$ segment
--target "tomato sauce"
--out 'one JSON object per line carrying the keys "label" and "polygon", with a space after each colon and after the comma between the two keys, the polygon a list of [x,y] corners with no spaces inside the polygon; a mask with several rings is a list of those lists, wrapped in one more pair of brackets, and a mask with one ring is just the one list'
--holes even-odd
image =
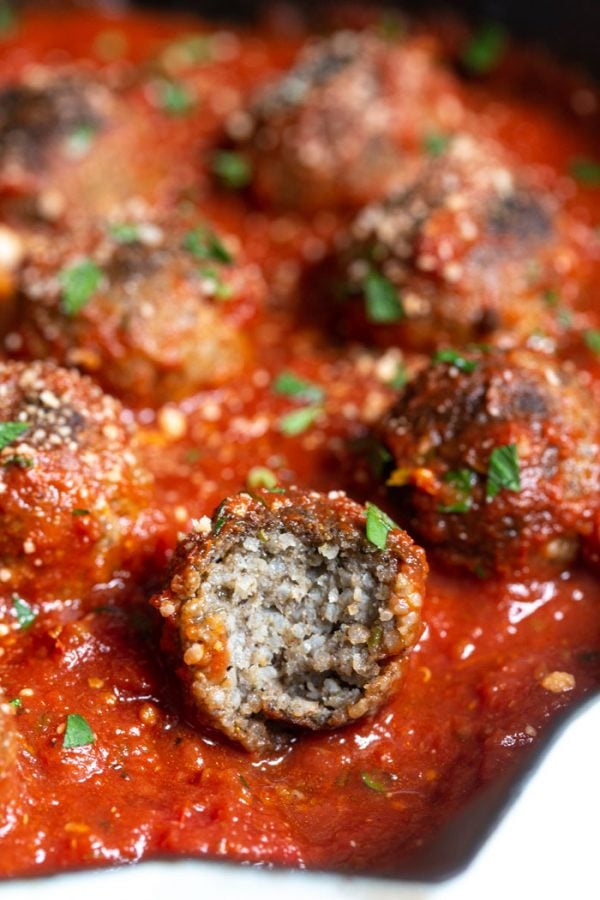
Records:
{"label": "tomato sauce", "polygon": [[[20,748],[17,797],[1,827],[0,874],[10,876],[127,862],[164,855],[207,856],[274,865],[393,873],[481,788],[509,770],[542,738],[558,714],[598,689],[600,682],[600,587],[594,571],[577,567],[548,582],[532,573],[527,582],[511,583],[447,573],[433,563],[424,613],[425,631],[412,656],[403,689],[376,717],[331,733],[298,736],[280,757],[257,759],[213,734],[195,729],[186,719],[179,686],[161,655],[159,618],[147,601],[162,577],[178,533],[244,485],[252,467],[267,466],[283,485],[345,490],[358,500],[368,499],[394,512],[359,451],[371,424],[391,402],[394,354],[332,344],[307,317],[298,296],[302,273],[323,258],[345,220],[330,212],[307,217],[251,209],[242,197],[215,189],[206,170],[206,153],[219,139],[223,113],[242,105],[251,89],[290,65],[305,35],[274,18],[260,31],[218,30],[205,60],[175,71],[199,100],[189,115],[173,116],[139,96],[153,122],[154,144],[135,149],[143,163],[159,161],[154,202],[167,205],[182,196],[239,238],[248,258],[262,265],[273,292],[270,309],[256,336],[258,362],[236,381],[159,409],[130,409],[143,431],[143,457],[156,478],[155,505],[163,520],[158,534],[140,535],[140,554],[154,548],[141,577],[120,570],[109,583],[92,586],[86,595],[55,603],[27,596],[37,618],[27,630],[17,628],[9,596],[2,598],[0,680],[7,699],[15,701]],[[481,127],[511,147],[516,156],[547,166],[576,215],[592,226],[599,221],[600,190],[567,177],[573,157],[590,157],[597,142],[596,95],[587,83],[557,69],[554,63],[514,51],[495,74],[464,86],[466,101],[481,117]],[[100,66],[152,65],[158,54],[173,53],[183,37],[208,31],[194,20],[76,10],[61,14],[27,13],[2,40],[0,76],[2,82],[26,63],[87,59]],[[270,382],[285,368],[325,389],[324,414],[315,425],[297,436],[282,435],[278,422],[295,407],[292,399],[274,394]],[[567,352],[587,373],[590,390],[600,398],[600,363],[578,333],[573,335]],[[66,750],[63,745],[66,716],[82,715],[94,731],[95,743]],[[461,25],[433,23],[451,54],[461,36]],[[600,327],[591,292],[585,312],[591,327]],[[518,89],[529,72],[528,92]],[[419,360],[404,359],[409,371]]]}

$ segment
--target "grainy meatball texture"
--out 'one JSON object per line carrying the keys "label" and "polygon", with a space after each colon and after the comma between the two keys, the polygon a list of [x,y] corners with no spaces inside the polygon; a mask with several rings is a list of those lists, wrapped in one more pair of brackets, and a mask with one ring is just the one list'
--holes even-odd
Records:
{"label": "grainy meatball texture", "polygon": [[192,704],[206,722],[253,752],[268,751],[283,743],[290,725],[316,729],[334,728],[376,711],[401,681],[407,655],[421,633],[421,611],[427,567],[423,551],[397,526],[388,531],[386,549],[380,550],[365,537],[365,510],[340,492],[321,494],[291,489],[281,493],[262,491],[253,496],[243,493],[226,500],[217,510],[211,522],[183,540],[177,552],[168,588],[155,600],[180,656],[180,670]]}
{"label": "grainy meatball texture", "polygon": [[123,423],[120,403],[105,394],[87,378],[49,363],[0,363],[0,520],[0,566],[2,583],[10,593],[35,583],[38,596],[68,597],[107,578],[128,557],[138,516],[148,502],[150,479],[138,462],[131,432]]}
{"label": "grainy meatball texture", "polygon": [[450,564],[465,566],[484,575],[494,571],[511,575],[525,570],[532,561],[555,569],[572,561],[591,529],[600,489],[600,437],[598,412],[571,372],[554,364],[548,357],[519,350],[460,355],[456,353],[454,361],[432,363],[409,384],[382,423],[381,434],[394,459],[395,469],[388,480],[407,523]]}
{"label": "grainy meatball texture", "polygon": [[432,131],[455,129],[464,114],[455,82],[435,59],[435,48],[429,41],[414,37],[391,43],[373,32],[342,31],[306,47],[295,65],[280,81],[260,91],[245,117],[233,116],[229,130],[246,152],[253,169],[252,189],[257,198],[268,205],[316,211],[325,207],[355,207],[380,196],[405,176],[419,154],[424,136]]}
{"label": "grainy meatball texture", "polygon": [[31,242],[29,257],[21,276],[22,297],[19,327],[24,341],[24,352],[32,357],[48,356],[61,364],[74,365],[94,376],[104,387],[129,401],[154,405],[190,394],[203,387],[217,385],[240,373],[252,353],[247,333],[264,300],[264,282],[257,268],[239,259],[239,254],[206,223],[183,227],[181,223],[136,221],[124,215],[123,219],[76,228],[53,241],[43,237]]}
{"label": "grainy meatball texture", "polygon": [[338,319],[350,334],[384,344],[426,351],[447,343],[492,342],[505,346],[523,342],[540,332],[556,341],[564,331],[564,311],[576,303],[581,281],[585,279],[586,251],[593,246],[587,228],[575,226],[557,198],[537,183],[534,171],[517,171],[496,146],[463,135],[452,140],[445,152],[429,161],[407,187],[368,207],[357,216],[340,250],[344,309]]}

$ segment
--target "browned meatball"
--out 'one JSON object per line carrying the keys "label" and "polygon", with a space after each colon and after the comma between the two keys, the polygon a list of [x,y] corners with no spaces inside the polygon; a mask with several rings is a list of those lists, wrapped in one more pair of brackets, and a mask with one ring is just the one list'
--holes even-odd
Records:
{"label": "browned meatball", "polygon": [[107,389],[131,401],[154,405],[190,394],[201,388],[217,385],[240,373],[252,353],[247,330],[263,299],[265,287],[257,267],[247,264],[205,224],[186,230],[174,223],[126,222],[66,232],[60,239],[34,241],[22,275],[21,330],[26,355],[33,357],[49,356],[62,364],[75,365],[95,376]]}
{"label": "browned meatball", "polygon": [[423,553],[406,534],[373,507],[369,515],[383,517],[383,539],[373,543],[367,538],[365,510],[339,492],[323,494],[292,489],[282,492],[259,491],[256,495],[240,494],[224,501],[211,521],[201,520],[197,530],[180,543],[167,589],[155,600],[184,663],[179,671],[188,688],[190,700],[205,721],[253,752],[272,749],[284,740],[286,725],[318,729],[335,728],[375,711],[393,691],[402,677],[406,656],[421,634],[420,613],[427,567]]}
{"label": "browned meatball", "polygon": [[392,454],[396,467],[387,483],[400,489],[393,492],[410,525],[450,563],[465,566],[482,574],[494,571],[509,574],[526,570],[531,560],[554,567],[566,565],[577,555],[580,539],[590,532],[600,484],[600,438],[598,413],[573,376],[541,355],[517,350],[465,356],[445,352],[453,361],[432,363],[410,383],[382,424],[381,434]]}
{"label": "browned meatball", "polygon": [[38,596],[47,593],[60,597],[78,596],[80,591],[107,578],[131,553],[135,525],[141,510],[148,502],[149,478],[137,462],[130,430],[123,424],[121,405],[80,374],[40,362],[30,364],[0,363],[0,517],[3,525],[0,534],[0,580],[10,593],[35,583]]}
{"label": "browned meatball", "polygon": [[234,137],[240,134],[240,144],[247,153],[253,172],[252,189],[258,199],[268,205],[314,210],[330,207],[358,206],[379,196],[403,179],[421,151],[423,138],[431,132],[456,128],[464,113],[455,81],[435,60],[435,49],[427,39],[409,38],[399,43],[391,43],[373,33],[342,31],[308,46],[300,56],[294,68],[277,83],[260,91],[247,116],[234,115],[229,129]]}
{"label": "browned meatball", "polygon": [[533,174],[521,174],[509,166],[496,148],[463,136],[455,139],[445,153],[429,162],[405,190],[391,195],[383,202],[368,207],[359,214],[340,253],[345,301],[340,319],[350,335],[418,350],[429,350],[441,345],[485,341],[508,345],[524,341],[538,331],[555,340],[564,328],[564,311],[576,298],[583,272],[586,230],[575,225],[554,196],[532,184]]}

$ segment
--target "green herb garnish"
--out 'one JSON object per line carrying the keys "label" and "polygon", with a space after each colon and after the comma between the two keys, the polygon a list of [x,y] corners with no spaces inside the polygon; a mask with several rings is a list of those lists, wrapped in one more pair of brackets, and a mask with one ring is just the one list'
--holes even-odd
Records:
{"label": "green herb garnish", "polygon": [[600,162],[591,159],[583,158],[573,159],[569,166],[569,172],[571,176],[581,183],[587,186],[600,187]]}
{"label": "green herb garnish", "polygon": [[498,23],[486,23],[472,37],[462,54],[461,60],[466,69],[473,74],[487,74],[497,67],[505,53],[508,41],[506,29]]}
{"label": "green herb garnish", "polygon": [[395,287],[386,277],[375,271],[370,271],[364,279],[363,286],[365,297],[365,309],[368,321],[378,324],[394,323],[403,319],[405,315],[401,299]]}
{"label": "green herb garnish", "polygon": [[68,316],[74,316],[87,304],[97,290],[102,280],[103,275],[102,271],[92,259],[85,259],[59,272],[59,279],[62,289],[62,309]]}
{"label": "green herb garnish", "polygon": [[139,240],[140,234],[138,225],[133,223],[123,223],[119,223],[108,225],[108,232],[113,239],[119,243],[126,244],[133,243]]}
{"label": "green herb garnish", "polygon": [[467,373],[474,371],[479,366],[477,362],[466,358],[456,351],[449,348],[439,349],[434,355],[432,360],[436,363],[447,363],[452,365],[461,371]]}
{"label": "green herb garnish", "polygon": [[600,356],[600,330],[594,329],[588,329],[583,332],[583,338],[586,345],[594,354]]}
{"label": "green herb garnish", "polygon": [[424,136],[422,145],[425,153],[432,157],[437,157],[443,154],[447,149],[451,140],[451,136],[433,132]]}
{"label": "green herb garnish", "polygon": [[21,699],[17,697],[8,701],[10,706],[17,709],[21,709],[23,706],[22,700]]}
{"label": "green herb garnish", "polygon": [[242,189],[248,185],[252,178],[252,169],[250,161],[242,154],[231,151],[220,151],[215,153],[212,159],[212,171],[225,187],[234,190]]}
{"label": "green herb garnish", "polygon": [[96,128],[90,124],[82,124],[73,130],[69,135],[67,139],[67,149],[70,156],[77,158],[84,156],[90,149],[96,135]]}
{"label": "green herb garnish", "polygon": [[366,507],[367,512],[366,521],[366,538],[379,549],[385,550],[387,542],[387,537],[390,531],[398,528],[398,525],[384,512],[375,505],[367,502]]}
{"label": "green herb garnish", "polygon": [[279,419],[278,426],[280,431],[287,436],[295,436],[300,434],[307,430],[322,413],[324,409],[319,405],[311,405],[293,411],[283,416]]}
{"label": "green herb garnish", "polygon": [[30,425],[22,422],[9,421],[0,423],[0,450],[6,447],[19,437],[31,427]]}
{"label": "green herb garnish", "polygon": [[325,395],[322,388],[306,380],[301,378],[292,372],[284,371],[278,375],[272,385],[273,389],[276,393],[317,403],[323,400]]}
{"label": "green herb garnish", "polygon": [[156,86],[157,92],[157,105],[165,112],[174,117],[184,116],[190,113],[196,104],[196,98],[188,87],[184,84],[178,81],[165,79],[158,82]]}
{"label": "green herb garnish", "polygon": [[32,608],[27,601],[15,594],[13,594],[12,599],[13,608],[15,612],[19,628],[24,631],[29,629],[37,617],[37,613]]}
{"label": "green herb garnish", "polygon": [[216,298],[220,300],[226,300],[231,298],[233,291],[231,285],[227,284],[216,269],[212,267],[205,267],[200,270],[201,277],[209,284],[211,290]]}
{"label": "green herb garnish", "polygon": [[390,789],[390,785],[385,773],[375,772],[361,772],[361,780],[369,789],[376,792],[386,794]]}
{"label": "green herb garnish", "polygon": [[184,237],[182,243],[183,248],[189,252],[196,258],[202,260],[209,260],[225,264],[229,264],[233,262],[233,257],[220,239],[212,229],[205,227],[198,227],[193,230],[188,232]]}
{"label": "green herb garnish", "polygon": [[90,514],[90,510],[83,508],[73,508],[72,511],[72,515],[75,516],[85,516]]}
{"label": "green herb garnish", "polygon": [[491,454],[488,466],[486,495],[487,499],[493,499],[503,488],[515,492],[521,492],[520,467],[517,447],[515,443],[494,448]]}
{"label": "green herb garnish", "polygon": [[408,381],[408,374],[403,363],[399,363],[396,368],[396,372],[390,381],[386,382],[388,386],[394,389],[399,390],[405,386]]}
{"label": "green herb garnish", "polygon": [[66,727],[63,738],[63,748],[68,749],[91,745],[95,743],[95,737],[93,732],[85,718],[78,714],[68,714],[67,717]]}
{"label": "green herb garnish", "polygon": [[477,477],[476,473],[469,469],[460,469],[447,472],[443,477],[443,481],[451,485],[456,495],[456,501],[451,504],[439,507],[439,511],[443,513],[465,513],[471,508],[472,500],[472,491],[477,482]]}
{"label": "green herb garnish", "polygon": [[7,468],[13,466],[22,469],[27,469],[34,466],[34,460],[30,457],[19,454],[16,454],[7,458],[2,461],[2,466]]}
{"label": "green herb garnish", "polygon": [[273,490],[277,486],[278,482],[277,476],[268,468],[260,466],[255,466],[248,473],[246,481],[247,487],[251,490],[256,490],[262,488],[269,490]]}

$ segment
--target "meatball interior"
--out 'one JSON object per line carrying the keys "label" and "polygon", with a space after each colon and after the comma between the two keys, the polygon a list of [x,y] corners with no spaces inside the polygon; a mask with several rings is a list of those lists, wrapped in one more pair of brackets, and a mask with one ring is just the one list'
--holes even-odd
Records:
{"label": "meatball interior", "polygon": [[0,565],[2,582],[10,591],[35,582],[39,595],[68,596],[105,579],[128,557],[130,537],[140,514],[149,501],[150,477],[138,463],[132,432],[122,423],[122,406],[77,372],[58,368],[50,363],[0,363],[0,433],[3,445],[0,454],[0,514],[3,524],[0,534]]}
{"label": "meatball interior", "polygon": [[260,91],[246,116],[233,115],[228,130],[245,147],[253,167],[252,190],[264,204],[315,211],[325,206],[337,207],[358,206],[377,197],[403,179],[421,151],[422,137],[429,131],[455,129],[463,116],[455,82],[435,59],[435,47],[428,41],[414,36],[396,45],[371,32],[340,31],[305,48],[294,67],[277,83]]}
{"label": "meatball interior", "polygon": [[[41,237],[32,243],[29,258],[21,274],[22,300],[19,325],[24,341],[24,352],[30,357],[49,356],[61,364],[74,365],[92,374],[108,389],[127,400],[155,405],[193,393],[200,388],[217,385],[240,373],[251,353],[246,329],[257,314],[264,296],[264,283],[257,268],[236,259],[213,229],[204,223],[185,229],[181,223],[167,222],[159,224],[125,218],[125,222],[99,223],[92,227],[76,227],[59,241]],[[89,279],[82,303],[69,304],[69,293],[80,278]]]}
{"label": "meatball interior", "polygon": [[184,666],[183,676],[190,686],[192,700],[212,725],[254,752],[275,747],[284,738],[280,726],[300,726],[312,729],[333,728],[376,710],[400,680],[407,653],[418,639],[426,565],[423,552],[399,528],[389,532],[386,550],[380,551],[365,538],[365,510],[337,491],[326,496],[292,489],[283,494],[261,491],[254,497],[243,493],[224,502],[215,515],[210,532],[193,534],[180,545],[169,589],[156,601],[162,615],[178,629]]}
{"label": "meatball interior", "polygon": [[347,328],[363,337],[366,324],[370,338],[387,345],[398,345],[426,351],[445,344],[484,340],[511,346],[541,332],[555,340],[561,336],[563,326],[556,300],[560,291],[561,309],[575,303],[578,289],[573,276],[582,277],[586,242],[585,229],[581,229],[581,241],[573,239],[574,229],[558,199],[536,185],[533,173],[517,171],[495,147],[463,135],[453,140],[446,152],[428,162],[405,190],[390,194],[384,201],[369,206],[358,215],[340,252],[343,282],[348,300],[342,320]]}
{"label": "meatball interior", "polygon": [[571,373],[544,356],[518,350],[496,351],[479,354],[446,354],[447,362],[433,362],[409,384],[383,422],[381,434],[392,454],[396,467],[387,483],[400,489],[396,498],[409,523],[452,564],[465,565],[475,571],[516,574],[534,559],[540,564],[565,565],[577,555],[580,539],[588,534],[598,502],[600,482],[598,414]]}

